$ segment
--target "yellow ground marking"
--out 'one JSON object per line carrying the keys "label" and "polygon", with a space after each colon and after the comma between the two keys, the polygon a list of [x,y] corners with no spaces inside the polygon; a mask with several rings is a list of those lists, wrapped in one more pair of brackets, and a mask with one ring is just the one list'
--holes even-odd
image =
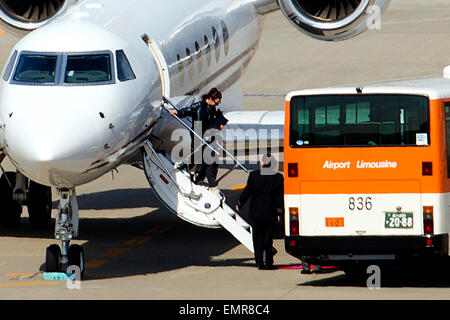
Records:
{"label": "yellow ground marking", "polygon": [[[142,245],[152,239],[153,237],[166,231],[171,227],[169,226],[155,226],[145,233],[151,236],[144,236],[136,237],[123,243],[124,247],[122,248],[112,248],[103,255],[103,257],[112,258],[119,257],[133,249],[129,247],[137,247]],[[100,259],[98,260],[91,260],[86,263],[86,268],[91,269],[98,268],[110,262],[109,260],[104,260]]]}
{"label": "yellow ground marking", "polygon": [[166,231],[172,227],[170,226],[156,226],[146,232],[146,234],[160,234],[165,232]]}
{"label": "yellow ground marking", "polygon": [[237,185],[229,189],[229,190],[234,191],[242,190],[247,186],[244,184],[241,184]]}
{"label": "yellow ground marking", "polygon": [[151,237],[136,237],[132,239],[125,242],[124,245],[129,246],[138,246],[142,245],[151,239],[153,238]]}
{"label": "yellow ground marking", "polygon": [[94,278],[98,280],[102,279],[119,278],[134,276],[136,274],[130,273],[117,274],[111,273],[93,273],[87,270],[85,274],[89,275],[89,277]]}
{"label": "yellow ground marking", "polygon": [[114,257],[118,257],[126,253],[132,249],[129,248],[111,248],[105,255],[104,253],[104,257],[108,257],[112,258]]}
{"label": "yellow ground marking", "polygon": [[108,260],[90,260],[92,261],[88,261],[85,266],[87,267],[85,268],[98,268],[104,265],[110,261]]}
{"label": "yellow ground marking", "polygon": [[2,29],[0,27],[0,36],[4,35],[6,32]]}
{"label": "yellow ground marking", "polygon": [[50,282],[46,281],[48,282],[43,282],[25,283],[0,283],[0,287],[18,287],[31,286],[35,286],[52,285],[56,285],[62,283],[60,282]]}
{"label": "yellow ground marking", "polygon": [[147,234],[153,234],[158,233],[160,229],[163,226],[155,226],[153,227],[146,232],[144,233]]}
{"label": "yellow ground marking", "polygon": [[27,277],[31,277],[35,274],[29,273],[8,273],[4,275],[6,275],[6,277],[16,278]]}

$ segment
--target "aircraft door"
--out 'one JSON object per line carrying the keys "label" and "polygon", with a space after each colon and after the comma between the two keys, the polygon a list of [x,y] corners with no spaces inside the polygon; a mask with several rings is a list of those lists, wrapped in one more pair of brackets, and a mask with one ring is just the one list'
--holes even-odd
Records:
{"label": "aircraft door", "polygon": [[155,41],[154,41],[145,33],[142,37],[143,40],[147,45],[157,64],[160,75],[162,87],[162,95],[170,98],[170,79],[168,67],[165,59],[161,51]]}

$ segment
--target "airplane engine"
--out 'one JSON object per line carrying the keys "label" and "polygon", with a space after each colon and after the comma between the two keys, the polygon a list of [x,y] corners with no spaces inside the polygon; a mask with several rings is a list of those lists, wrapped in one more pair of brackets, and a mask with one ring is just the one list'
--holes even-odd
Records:
{"label": "airplane engine", "polygon": [[355,36],[369,28],[373,27],[376,28],[380,26],[380,17],[389,4],[390,0],[286,0],[278,0],[279,5],[283,13],[296,28],[314,38],[329,41],[335,41],[348,39]]}
{"label": "airplane engine", "polygon": [[38,28],[50,21],[53,18],[64,11],[72,0],[0,0],[0,26],[6,29],[10,32],[18,36],[22,36],[29,32]]}

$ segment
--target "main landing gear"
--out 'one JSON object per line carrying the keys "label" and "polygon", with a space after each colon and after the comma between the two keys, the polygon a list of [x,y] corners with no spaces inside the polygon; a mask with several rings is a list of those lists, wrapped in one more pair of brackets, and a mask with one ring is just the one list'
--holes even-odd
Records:
{"label": "main landing gear", "polygon": [[19,225],[20,221],[20,217],[22,212],[22,204],[14,199],[14,187],[16,179],[16,172],[6,172],[1,175],[0,180],[0,203],[1,207],[0,220],[0,224],[4,227],[10,227]]}
{"label": "main landing gear", "polygon": [[19,172],[4,172],[0,178],[0,224],[4,227],[14,227],[20,225],[20,217],[22,213],[22,206],[27,206],[28,210],[30,223],[33,229],[43,229],[48,228],[51,224],[52,197],[51,188],[29,180],[24,175]]}
{"label": "main landing gear", "polygon": [[46,248],[45,272],[59,272],[66,273],[69,266],[75,266],[79,268],[81,277],[84,273],[85,266],[84,261],[84,251],[82,247],[75,244],[70,246],[70,241],[78,236],[78,227],[79,223],[78,212],[78,208],[76,194],[74,189],[59,189],[60,200],[55,223],[55,238],[61,241],[61,247],[56,244],[53,244]]}

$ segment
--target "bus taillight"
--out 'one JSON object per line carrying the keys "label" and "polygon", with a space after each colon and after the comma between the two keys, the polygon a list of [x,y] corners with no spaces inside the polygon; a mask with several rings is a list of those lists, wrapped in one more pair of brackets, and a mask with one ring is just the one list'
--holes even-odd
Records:
{"label": "bus taillight", "polygon": [[288,163],[288,177],[298,177],[298,163]]}
{"label": "bus taillight", "polygon": [[298,235],[299,233],[299,209],[297,208],[289,208],[289,212],[290,230],[290,234],[293,235]]}
{"label": "bus taillight", "polygon": [[422,175],[425,176],[432,176],[433,172],[432,167],[432,162],[422,162]]}
{"label": "bus taillight", "polygon": [[427,234],[432,234],[434,233],[434,229],[433,210],[433,206],[424,206],[423,209],[423,215],[424,229],[424,233]]}

